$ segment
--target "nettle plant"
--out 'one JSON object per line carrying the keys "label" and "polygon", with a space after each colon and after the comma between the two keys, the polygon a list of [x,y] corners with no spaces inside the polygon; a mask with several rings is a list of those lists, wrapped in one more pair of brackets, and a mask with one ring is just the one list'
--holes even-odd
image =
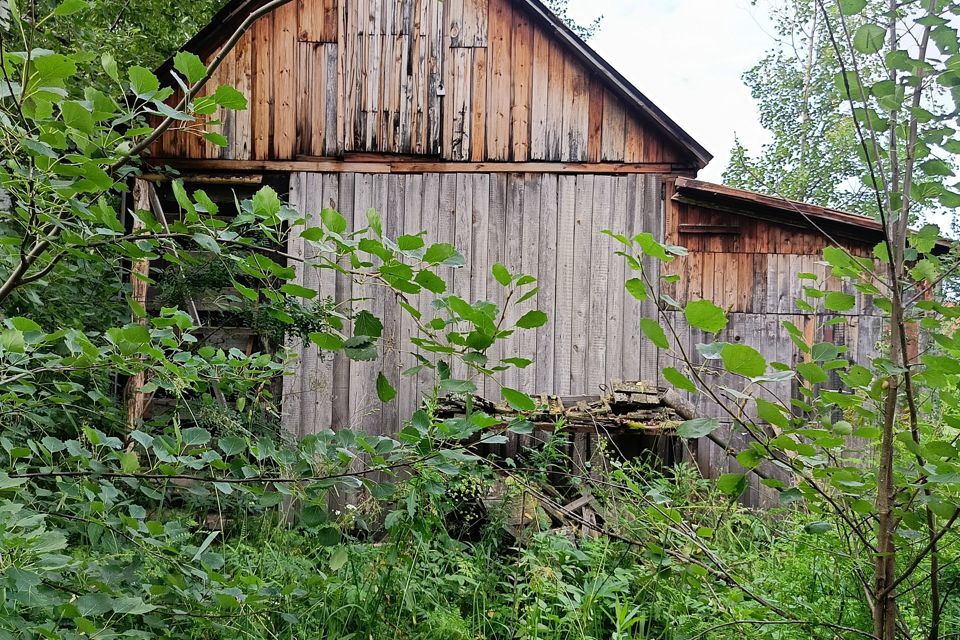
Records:
{"label": "nettle plant", "polygon": [[[276,585],[244,568],[228,571],[218,550],[233,518],[248,513],[309,528],[332,550],[349,532],[327,508],[331,490],[363,491],[390,504],[396,490],[395,470],[418,479],[424,492],[442,492],[448,477],[477,462],[471,444],[504,441],[501,433],[485,433],[493,419],[473,411],[460,420],[436,421],[428,411],[419,411],[395,439],[345,430],[321,432],[296,443],[254,430],[212,432],[197,421],[199,408],[216,404],[238,416],[270,415],[277,407],[269,386],[290,364],[285,353],[251,353],[200,345],[196,315],[176,306],[154,310],[115,287],[116,300],[83,288],[93,280],[151,279],[130,266],[147,260],[181,265],[189,253],[220,261],[232,276],[233,304],[252,303],[272,309],[276,323],[294,325],[291,307],[318,315],[307,337],[325,351],[364,361],[379,357],[382,322],[371,313],[315,301],[316,293],[294,283],[298,269],[329,269],[388,288],[422,329],[413,346],[422,367],[435,371],[439,390],[470,394],[477,378],[529,363],[523,359],[488,360],[489,348],[515,331],[541,326],[547,318],[536,311],[511,319],[536,286],[533,278],[496,267],[493,275],[506,290],[504,307],[447,295],[443,272],[465,262],[452,245],[425,243],[423,234],[387,239],[374,211],[366,228],[350,231],[337,211],[324,210],[316,227],[266,187],[238,206],[239,214],[226,221],[202,189],[189,193],[178,180],[171,184],[180,215],[164,220],[145,210],[125,210],[121,205],[145,149],[171,125],[201,129],[210,142],[223,142],[209,116],[219,108],[244,109],[245,97],[226,85],[193,100],[212,72],[195,55],[178,54],[173,75],[187,96],[176,108],[163,104],[172,92],[143,66],[122,70],[105,55],[98,87],[84,85],[76,71],[89,54],[66,55],[30,46],[52,17],[68,16],[84,3],[67,0],[46,16],[19,13],[14,3],[0,3],[0,142],[3,146],[0,185],[11,200],[0,226],[0,442],[4,463],[0,476],[0,638],[167,637],[179,623],[199,616],[230,620],[270,609],[281,595]],[[143,381],[130,392],[166,398],[169,409],[131,424],[121,391],[123,379]],[[302,264],[281,250],[293,233],[316,245],[317,259]],[[425,317],[406,301],[423,290],[439,295],[434,317]],[[376,387],[382,401],[393,399],[395,381],[380,373]],[[43,303],[49,291],[67,291],[56,299],[72,309],[47,313]],[[507,388],[504,396],[519,409],[532,408],[533,399]],[[275,1],[248,16],[231,43],[260,15],[277,5]],[[390,522],[415,519],[414,509],[400,509]],[[206,521],[209,512],[220,513],[217,527]],[[520,419],[510,428],[529,429]]]}
{"label": "nettle plant", "polygon": [[[654,296],[661,315],[640,321],[645,336],[681,364],[664,370],[663,377],[679,390],[706,395],[730,422],[745,430],[751,441],[736,457],[749,470],[770,462],[789,474],[789,482],[765,479],[788,502],[801,502],[822,520],[811,529],[835,528],[847,543],[874,627],[858,633],[876,638],[942,637],[941,615],[957,586],[945,583],[940,550],[956,542],[960,503],[960,340],[957,333],[958,309],[943,296],[942,286],[960,266],[954,250],[931,224],[911,231],[914,212],[920,208],[954,208],[960,201],[954,177],[955,155],[960,148],[955,109],[960,53],[957,31],[960,6],[944,1],[871,2],[864,0],[816,1],[843,71],[836,79],[856,125],[866,170],[862,180],[874,194],[874,215],[882,222],[885,236],[870,260],[853,256],[837,244],[823,253],[833,273],[867,296],[886,314],[887,331],[873,359],[853,363],[842,347],[809,341],[797,327],[785,322],[785,332],[802,356],[799,364],[769,362],[751,345],[716,342],[697,346],[703,366],[681,349],[669,312],[682,312],[689,325],[716,335],[728,325],[724,311],[710,301],[678,302],[655,292],[655,274],[643,272],[643,256],[667,262],[684,253],[681,248],[657,243],[651,237],[620,237],[628,264],[640,274],[628,282],[628,292],[639,297]],[[798,304],[799,313],[842,312],[854,308],[853,296],[811,280]],[[776,401],[761,392],[768,382],[797,378],[800,397]],[[720,427],[718,419],[699,418],[680,426],[682,436],[704,437]],[[705,369],[720,369],[742,380],[734,391],[720,389]],[[730,474],[718,479],[723,488],[735,496],[747,486],[743,474]],[[866,443],[866,455],[849,456],[849,436]],[[823,388],[829,372],[837,372],[843,384],[837,391]],[[908,597],[915,614],[907,619],[900,606]],[[880,78],[859,71],[880,66],[885,72]],[[794,617],[788,609],[768,603],[776,614]],[[830,627],[830,620],[800,621]]]}

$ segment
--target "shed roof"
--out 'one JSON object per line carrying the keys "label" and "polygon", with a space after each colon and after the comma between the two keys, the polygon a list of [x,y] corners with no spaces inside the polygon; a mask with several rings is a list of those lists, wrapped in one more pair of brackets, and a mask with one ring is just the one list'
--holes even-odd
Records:
{"label": "shed roof", "polygon": [[680,177],[676,181],[673,199],[677,201],[746,216],[766,219],[793,226],[812,227],[826,231],[836,230],[858,234],[862,241],[880,241],[883,236],[883,228],[880,222],[868,217],[830,208],[810,204],[691,178]]}
{"label": "shed roof", "polygon": [[[883,225],[878,221],[865,216],[826,207],[819,206],[691,178],[680,177],[676,180],[673,200],[729,213],[773,221],[782,224],[813,229],[822,234],[834,234],[857,240],[865,244],[883,241]],[[942,238],[937,243],[938,253],[947,251],[953,245],[948,239]]]}
{"label": "shed roof", "polygon": [[[689,154],[697,167],[702,168],[712,159],[712,155],[688,133],[658,107],[591,47],[539,0],[509,0],[514,4],[525,9],[529,16],[548,32],[572,55],[578,59],[627,105],[656,127],[682,150]],[[205,58],[217,50],[233,33],[248,15],[275,0],[230,0],[199,33],[188,41],[182,48]],[[158,68],[158,74],[167,74],[173,67],[172,56]]]}

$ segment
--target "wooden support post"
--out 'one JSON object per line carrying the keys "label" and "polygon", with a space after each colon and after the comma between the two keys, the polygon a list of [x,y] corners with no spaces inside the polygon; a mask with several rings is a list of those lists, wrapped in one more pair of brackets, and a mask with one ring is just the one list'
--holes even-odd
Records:
{"label": "wooden support post", "polygon": [[[126,385],[125,394],[127,401],[127,426],[130,431],[138,428],[142,422],[146,412],[149,401],[148,395],[139,391],[147,383],[146,372],[141,371],[129,378]],[[130,266],[131,300],[139,305],[146,310],[149,273],[149,261],[144,259],[135,261]],[[152,185],[147,181],[137,178],[134,182],[133,194],[134,210],[149,210]],[[138,217],[134,217],[133,226],[134,232],[143,228],[143,224]],[[146,319],[135,315],[132,321],[146,325]]]}

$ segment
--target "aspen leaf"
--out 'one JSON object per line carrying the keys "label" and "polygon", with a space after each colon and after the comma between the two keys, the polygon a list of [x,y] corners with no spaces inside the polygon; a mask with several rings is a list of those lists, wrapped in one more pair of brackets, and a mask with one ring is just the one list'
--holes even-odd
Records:
{"label": "aspen leaf", "polygon": [[762,376],[766,369],[766,362],[762,355],[755,349],[746,345],[732,344],[725,344],[721,352],[721,358],[727,371],[752,378]]}
{"label": "aspen leaf", "polygon": [[669,348],[669,344],[665,333],[661,326],[654,320],[644,318],[640,320],[640,327],[645,336],[658,347],[664,349]]}
{"label": "aspen leaf", "polygon": [[717,333],[725,328],[727,324],[727,318],[725,312],[719,307],[709,300],[696,300],[688,303],[684,310],[684,314],[687,321],[690,325],[699,329],[712,333]]}
{"label": "aspen leaf", "polygon": [[378,398],[385,403],[390,402],[397,394],[396,389],[391,384],[384,374],[381,371],[378,375],[376,382],[376,387]]}

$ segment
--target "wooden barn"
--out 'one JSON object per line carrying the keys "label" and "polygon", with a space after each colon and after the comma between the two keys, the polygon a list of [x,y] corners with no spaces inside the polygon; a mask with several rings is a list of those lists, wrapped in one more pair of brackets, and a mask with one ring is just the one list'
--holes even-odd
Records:
{"label": "wooden barn", "polygon": [[[467,256],[467,266],[452,275],[452,291],[465,298],[499,300],[502,290],[491,282],[490,267],[496,262],[539,278],[541,291],[520,310],[540,309],[551,317],[549,325],[513,338],[497,356],[535,356],[535,365],[503,374],[505,384],[529,392],[572,396],[598,394],[612,380],[655,380],[671,358],[640,337],[638,318],[657,314],[651,302],[640,303],[624,292],[627,272],[612,239],[599,231],[646,232],[690,248],[690,255],[668,266],[681,277],[668,291],[676,300],[709,297],[731,310],[731,327],[722,338],[745,341],[786,362],[796,358],[778,323],[789,317],[806,331],[817,331],[818,318],[799,315],[792,300],[800,294],[799,272],[824,273],[817,260],[828,235],[858,253],[869,252],[878,230],[871,222],[850,215],[761,196],[692,180],[711,158],[705,150],[537,0],[293,0],[257,20],[225,58],[211,84],[231,84],[249,96],[249,109],[223,116],[227,148],[216,147],[188,130],[168,132],[152,149],[150,163],[239,186],[268,181],[307,214],[332,206],[360,228],[370,207],[381,213],[387,235],[427,230],[427,240],[451,242]],[[288,426],[299,435],[345,425],[389,434],[413,411],[425,380],[399,378],[414,361],[400,350],[415,329],[388,299],[331,274],[298,273],[301,283],[339,301],[361,298],[385,318],[385,368],[399,386],[398,401],[382,405],[372,385],[381,364],[320,359],[314,347],[300,347],[300,367],[284,384],[283,408]],[[210,62],[243,19],[266,0],[235,0],[185,47]],[[859,298],[846,323],[833,326],[822,338],[848,345],[854,353],[867,354],[881,330],[881,321],[868,299]],[[710,473],[728,464],[707,444],[697,457]],[[703,338],[683,327],[690,347]],[[289,252],[302,255],[305,246],[293,239]],[[496,385],[488,382],[484,393],[497,399]],[[418,303],[427,310],[432,298],[424,293]]]}

